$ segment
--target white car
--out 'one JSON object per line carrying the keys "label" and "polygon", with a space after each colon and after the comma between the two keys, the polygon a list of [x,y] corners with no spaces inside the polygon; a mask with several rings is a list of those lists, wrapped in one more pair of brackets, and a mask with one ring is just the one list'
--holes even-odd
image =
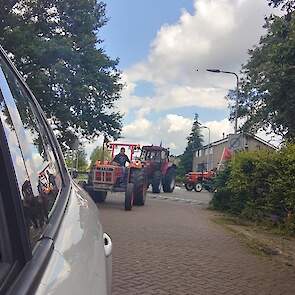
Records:
{"label": "white car", "polygon": [[0,294],[86,294],[111,294],[111,261],[112,244],[108,235],[104,233],[99,220],[97,207],[87,193],[74,183],[67,171],[59,145],[37,101],[14,67],[3,50],[0,46]]}

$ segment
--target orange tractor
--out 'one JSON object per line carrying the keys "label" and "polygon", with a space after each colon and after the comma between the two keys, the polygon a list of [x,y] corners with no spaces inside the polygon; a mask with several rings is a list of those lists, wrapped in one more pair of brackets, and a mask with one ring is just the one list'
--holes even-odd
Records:
{"label": "orange tractor", "polygon": [[88,182],[83,185],[85,190],[88,192],[95,202],[101,203],[105,201],[107,196],[107,192],[125,192],[125,210],[131,210],[133,205],[143,206],[145,203],[147,187],[147,177],[142,163],[138,160],[134,160],[134,154],[140,150],[139,146],[135,144],[128,144],[112,143],[108,145],[112,152],[112,159],[113,159],[116,151],[122,147],[124,147],[127,151],[127,155],[129,155],[130,163],[127,167],[120,167],[115,162],[109,161],[97,161],[90,171],[88,177]]}
{"label": "orange tractor", "polygon": [[203,188],[204,188],[210,191],[212,186],[213,178],[215,175],[216,174],[212,171],[207,171],[209,172],[189,172],[189,173],[185,175],[185,188],[189,191],[195,190],[197,192],[201,192]]}

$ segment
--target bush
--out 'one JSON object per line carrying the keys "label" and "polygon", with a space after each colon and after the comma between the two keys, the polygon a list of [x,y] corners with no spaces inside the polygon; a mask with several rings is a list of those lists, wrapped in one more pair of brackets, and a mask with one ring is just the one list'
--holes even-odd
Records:
{"label": "bush", "polygon": [[232,194],[230,190],[228,189],[227,184],[228,181],[230,176],[230,167],[231,166],[227,165],[224,170],[219,172],[215,178],[214,181],[214,186],[216,190],[210,203],[211,207],[217,210],[225,211],[229,211],[230,209]]}
{"label": "bush", "polygon": [[295,144],[289,144],[278,152],[267,151],[247,152],[243,152],[236,154],[234,159],[227,165],[226,169],[217,176],[215,180],[216,191],[211,202],[211,206],[216,209],[232,213],[254,221],[264,222],[270,220],[287,228],[290,232],[295,233]]}
{"label": "bush", "polygon": [[176,175],[176,183],[181,184],[183,184],[185,180],[185,177],[183,176]]}

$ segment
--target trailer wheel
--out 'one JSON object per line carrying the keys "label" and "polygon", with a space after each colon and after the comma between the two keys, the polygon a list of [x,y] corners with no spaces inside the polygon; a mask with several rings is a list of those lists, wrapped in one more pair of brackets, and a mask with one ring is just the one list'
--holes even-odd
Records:
{"label": "trailer wheel", "polygon": [[107,192],[103,191],[92,191],[91,190],[90,195],[95,203],[104,203],[106,199],[107,195]]}
{"label": "trailer wheel", "polygon": [[194,190],[197,192],[201,192],[203,188],[202,183],[199,182],[195,184],[197,185],[194,186]]}
{"label": "trailer wheel", "polygon": [[128,183],[127,186],[125,194],[125,209],[126,211],[130,211],[132,209],[134,197],[134,184],[132,183]]}
{"label": "trailer wheel", "polygon": [[187,183],[186,182],[185,187],[187,191],[192,191],[194,189],[194,185],[191,183]]}

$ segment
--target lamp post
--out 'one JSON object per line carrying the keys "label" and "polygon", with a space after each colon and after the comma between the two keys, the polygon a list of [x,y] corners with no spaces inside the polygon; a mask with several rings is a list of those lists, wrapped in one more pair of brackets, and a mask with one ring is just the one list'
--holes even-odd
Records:
{"label": "lamp post", "polygon": [[211,131],[209,127],[207,126],[200,126],[200,128],[207,129],[209,134],[208,143],[208,148],[207,163],[207,170],[209,170],[209,163],[210,151],[211,135]]}
{"label": "lamp post", "polygon": [[238,126],[237,127],[238,115],[239,95],[240,97],[239,88],[239,77],[235,72],[225,71],[218,69],[207,69],[208,72],[217,73],[221,73],[234,75],[236,77],[237,83],[236,98],[235,115],[234,129],[234,133],[237,134],[237,130]]}

